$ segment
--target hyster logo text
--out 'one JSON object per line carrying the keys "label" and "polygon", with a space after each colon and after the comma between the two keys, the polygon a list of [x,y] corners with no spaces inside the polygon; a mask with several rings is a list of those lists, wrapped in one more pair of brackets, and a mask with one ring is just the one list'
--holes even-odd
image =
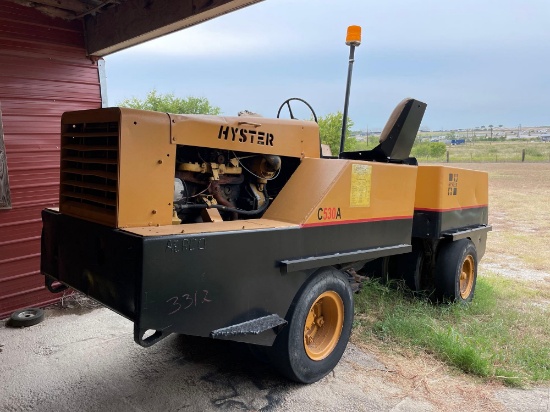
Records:
{"label": "hyster logo text", "polygon": [[220,139],[240,142],[241,143],[247,143],[263,145],[273,146],[274,134],[261,131],[251,130],[244,129],[227,126],[220,126],[218,137]]}

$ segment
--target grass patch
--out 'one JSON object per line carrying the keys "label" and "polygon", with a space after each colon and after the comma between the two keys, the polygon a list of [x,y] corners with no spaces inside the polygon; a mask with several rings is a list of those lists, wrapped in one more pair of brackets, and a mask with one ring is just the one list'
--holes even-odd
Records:
{"label": "grass patch", "polygon": [[[429,142],[424,135],[424,139],[420,138],[416,138],[411,155],[417,158],[420,163],[431,162],[447,162],[447,150],[449,154],[449,162],[454,163],[467,162],[465,163],[498,162],[550,162],[550,143],[531,140],[484,141],[482,140],[472,141],[459,145],[446,145],[440,142]],[[352,150],[369,150],[378,145],[378,138],[371,138],[368,143],[364,141],[358,141]],[[444,147],[440,150],[439,144]]]}
{"label": "grass patch", "polygon": [[376,281],[368,281],[361,292],[356,297],[356,308],[355,335],[366,343],[375,344],[386,342],[406,348],[431,354],[463,372],[484,378],[499,380],[513,386],[550,380],[550,308],[549,304],[550,286],[541,293],[536,290],[529,283],[514,281],[495,276],[479,277],[474,300],[470,305],[434,305],[426,299],[413,298],[404,288],[383,286]]}
{"label": "grass patch", "polygon": [[[525,162],[550,162],[550,147],[549,143],[528,141],[505,141],[503,142],[469,142],[466,144],[454,146],[447,146],[450,162],[521,162],[523,158]],[[446,161],[446,152],[444,155],[423,157],[419,157],[419,160],[426,161],[437,161],[442,162]],[[525,155],[522,154],[525,150]]]}

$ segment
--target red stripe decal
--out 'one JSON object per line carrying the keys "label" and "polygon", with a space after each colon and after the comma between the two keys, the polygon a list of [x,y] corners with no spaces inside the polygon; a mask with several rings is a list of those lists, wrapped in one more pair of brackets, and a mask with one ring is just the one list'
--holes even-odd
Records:
{"label": "red stripe decal", "polygon": [[453,208],[442,209],[422,208],[416,208],[413,210],[418,211],[439,212],[443,212],[461,210],[489,207],[486,203],[485,205],[481,205],[469,206]]}
{"label": "red stripe decal", "polygon": [[299,226],[303,228],[312,227],[326,226],[337,225],[341,225],[361,223],[374,222],[378,221],[399,220],[409,220],[413,218],[413,216],[393,216],[389,217],[371,218],[366,219],[350,220],[325,221],[311,223],[306,223]]}

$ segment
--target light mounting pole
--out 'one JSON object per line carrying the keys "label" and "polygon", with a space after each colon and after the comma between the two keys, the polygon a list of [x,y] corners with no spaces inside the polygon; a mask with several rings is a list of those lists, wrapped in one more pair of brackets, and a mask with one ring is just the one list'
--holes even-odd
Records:
{"label": "light mounting pole", "polygon": [[349,62],[345,100],[343,115],[342,129],[340,145],[340,149],[339,153],[344,152],[345,139],[346,135],[348,111],[350,91],[352,74],[354,58],[355,47],[361,45],[361,27],[352,25],[348,27],[347,32],[346,41],[346,45],[350,46]]}

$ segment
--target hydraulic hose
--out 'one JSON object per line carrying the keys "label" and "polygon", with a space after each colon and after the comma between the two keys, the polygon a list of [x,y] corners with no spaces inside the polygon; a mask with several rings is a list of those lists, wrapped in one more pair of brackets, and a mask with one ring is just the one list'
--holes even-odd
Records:
{"label": "hydraulic hose", "polygon": [[227,206],[216,204],[211,205],[205,204],[187,204],[181,205],[182,210],[201,209],[206,209],[208,208],[217,209],[221,211],[228,212],[237,213],[241,215],[248,216],[253,216],[261,213],[265,211],[269,205],[269,199],[266,188],[263,192],[266,200],[264,204],[259,208],[255,210],[250,210],[250,211],[242,209],[229,207]]}

